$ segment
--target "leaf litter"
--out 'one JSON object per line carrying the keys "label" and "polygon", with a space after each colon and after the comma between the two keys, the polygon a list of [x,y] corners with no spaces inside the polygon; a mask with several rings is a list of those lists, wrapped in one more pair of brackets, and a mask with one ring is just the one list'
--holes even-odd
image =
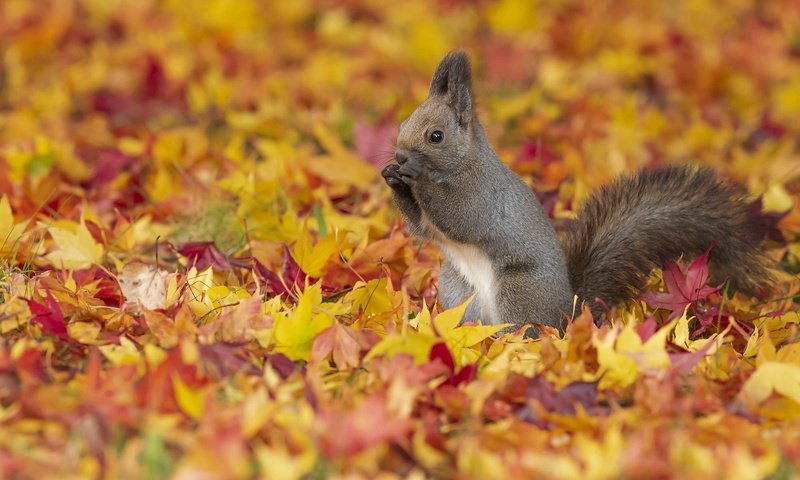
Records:
{"label": "leaf litter", "polygon": [[[408,1],[400,9],[382,1],[256,1],[141,2],[4,0],[0,13],[0,254],[0,478],[791,478],[800,474],[800,208],[800,82],[800,10],[795,2],[635,2],[567,3]],[[430,74],[443,54],[458,47],[473,53],[477,92],[492,141],[501,157],[531,184],[560,229],[589,192],[618,173],[657,163],[689,161],[714,166],[747,185],[765,215],[768,253],[778,267],[776,282],[761,301],[708,284],[707,256],[684,259],[655,272],[642,299],[609,310],[602,323],[579,307],[565,335],[543,328],[537,340],[495,327],[459,323],[466,305],[444,312],[435,304],[440,255],[433,246],[409,238],[377,173],[390,159],[398,123],[425,97]]]}

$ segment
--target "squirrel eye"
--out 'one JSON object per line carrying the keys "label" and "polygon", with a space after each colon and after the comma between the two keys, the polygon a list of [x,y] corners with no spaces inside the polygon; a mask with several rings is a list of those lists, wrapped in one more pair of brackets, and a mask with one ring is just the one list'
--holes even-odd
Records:
{"label": "squirrel eye", "polygon": [[443,139],[443,132],[439,130],[436,130],[431,133],[429,137],[430,142],[435,143],[440,143]]}

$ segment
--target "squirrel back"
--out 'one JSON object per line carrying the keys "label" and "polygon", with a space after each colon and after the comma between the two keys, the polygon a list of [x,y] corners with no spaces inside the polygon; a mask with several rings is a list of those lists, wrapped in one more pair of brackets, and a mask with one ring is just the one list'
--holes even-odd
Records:
{"label": "squirrel back", "polygon": [[715,284],[728,280],[730,287],[753,295],[771,276],[766,267],[766,258],[760,247],[768,228],[765,219],[748,199],[743,185],[718,177],[710,168],[695,169],[687,166],[665,166],[641,171],[635,175],[624,175],[597,190],[579,209],[576,219],[566,232],[563,242],[571,285],[580,299],[587,301],[596,315],[603,311],[596,298],[611,306],[632,298],[643,288],[652,269],[683,256],[698,256],[714,244],[709,257],[710,277]]}

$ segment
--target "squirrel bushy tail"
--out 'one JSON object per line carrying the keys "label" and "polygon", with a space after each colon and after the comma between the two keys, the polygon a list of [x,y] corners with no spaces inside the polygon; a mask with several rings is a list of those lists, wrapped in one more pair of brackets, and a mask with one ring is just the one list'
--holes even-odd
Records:
{"label": "squirrel bushy tail", "polygon": [[635,297],[644,286],[651,270],[681,256],[698,256],[716,242],[709,256],[710,278],[717,283],[728,281],[734,289],[752,294],[757,293],[759,287],[771,278],[765,256],[760,247],[769,227],[768,221],[759,212],[756,204],[748,200],[744,186],[721,178],[708,168],[697,169],[685,166],[667,166],[642,171],[637,175],[623,176],[600,188],[580,207],[575,221],[567,231],[563,241],[571,284],[578,297],[587,302],[596,316],[605,309],[596,299],[610,306]]}

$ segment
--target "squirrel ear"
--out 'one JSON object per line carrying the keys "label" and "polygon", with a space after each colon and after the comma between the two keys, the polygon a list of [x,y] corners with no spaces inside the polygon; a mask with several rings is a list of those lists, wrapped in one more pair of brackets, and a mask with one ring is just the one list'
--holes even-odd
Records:
{"label": "squirrel ear", "polygon": [[429,93],[429,97],[440,96],[445,97],[446,101],[456,110],[461,125],[466,125],[472,116],[471,69],[468,55],[460,51],[449,53],[440,63],[435,72],[432,80]]}

